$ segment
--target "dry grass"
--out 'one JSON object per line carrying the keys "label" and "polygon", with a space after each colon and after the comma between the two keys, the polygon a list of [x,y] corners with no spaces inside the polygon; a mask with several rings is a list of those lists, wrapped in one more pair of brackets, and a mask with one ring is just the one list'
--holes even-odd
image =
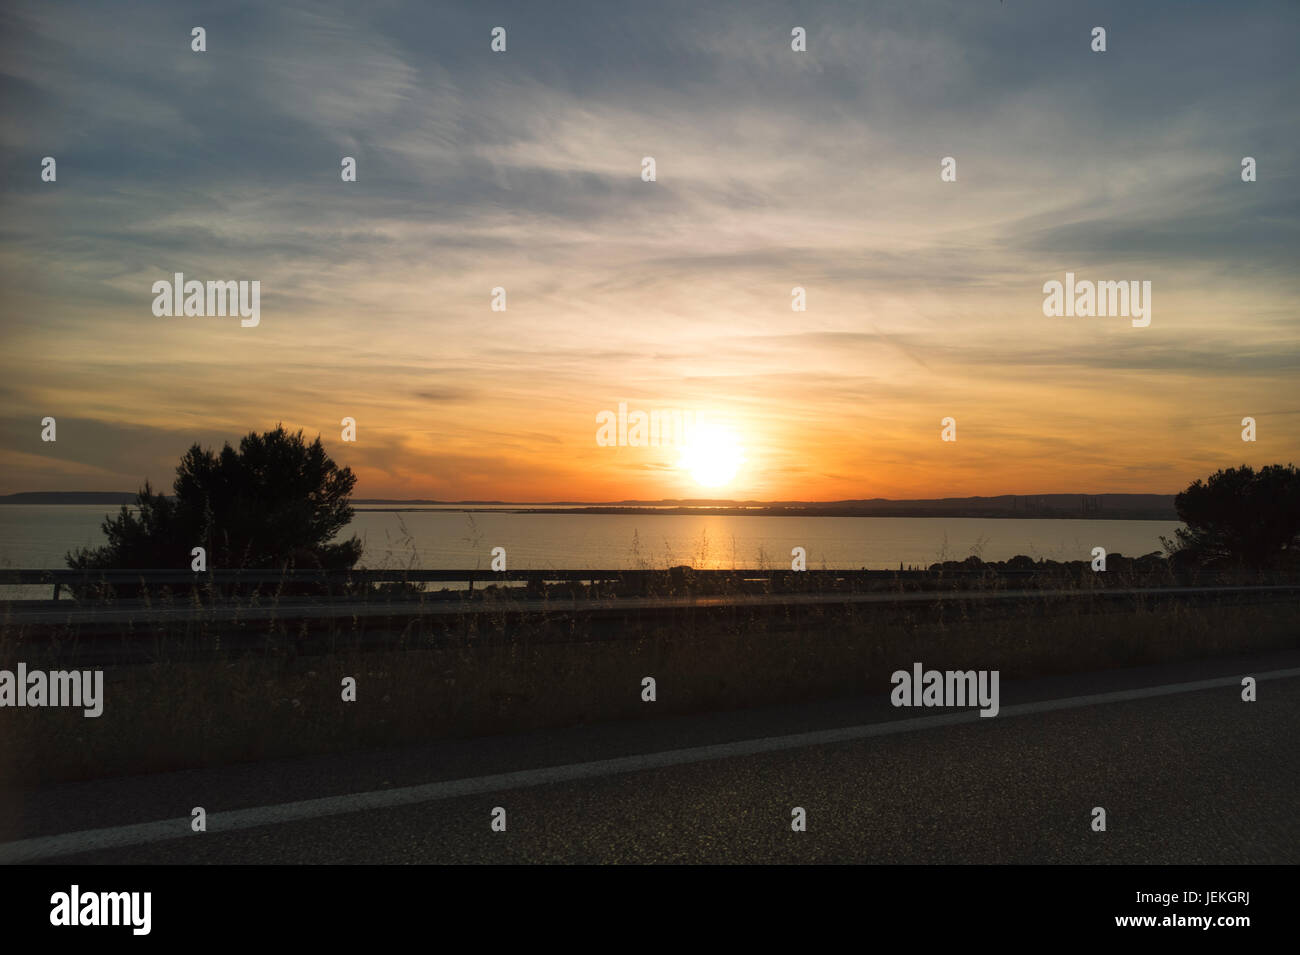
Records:
{"label": "dry grass", "polygon": [[[104,716],[88,720],[76,709],[7,709],[0,712],[0,781],[6,788],[389,745],[850,695],[887,692],[890,672],[921,660],[927,667],[999,669],[1007,679],[1297,646],[1296,612],[1292,604],[1186,606],[1153,600],[1121,610],[1088,601],[1043,600],[930,604],[914,607],[793,608],[776,615],[749,610],[630,617],[610,633],[582,620],[541,615],[521,629],[502,614],[478,618],[448,641],[412,630],[402,649],[365,650],[364,620],[342,621],[326,654],[298,655],[289,633],[267,632],[269,651],[237,654],[219,648],[216,633],[193,633],[170,640],[159,632],[149,664],[106,667]],[[71,642],[37,651],[17,628],[0,628],[0,660],[49,669],[77,646]],[[641,679],[656,678],[659,700],[651,706],[640,700]],[[357,680],[357,702],[341,701],[341,680],[349,675]]]}

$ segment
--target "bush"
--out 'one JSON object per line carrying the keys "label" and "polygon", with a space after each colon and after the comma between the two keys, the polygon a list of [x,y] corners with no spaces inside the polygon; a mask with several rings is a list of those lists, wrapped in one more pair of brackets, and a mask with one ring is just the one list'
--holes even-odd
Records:
{"label": "bush", "polygon": [[[354,513],[348,499],[357,479],[349,468],[339,468],[324,451],[319,435],[309,446],[300,431],[291,435],[279,426],[266,434],[249,433],[235,450],[228,442],[219,454],[192,446],[179,463],[171,497],[155,493],[147,481],[136,497],[136,514],[125,504],[118,516],[106,518],[102,526],[109,543],[101,547],[80,549],[65,556],[72,569],[190,569],[193,547],[205,547],[208,569],[273,569],[306,568],[333,571],[350,569],[360,557],[362,544],[355,536],[339,544],[330,541],[350,521]],[[137,587],[117,588],[119,595],[139,592]]]}
{"label": "bush", "polygon": [[1177,563],[1266,569],[1295,564],[1300,556],[1300,474],[1294,466],[1269,465],[1256,472],[1248,466],[1218,471],[1203,482],[1199,478],[1174,500],[1179,519],[1187,526],[1176,530],[1176,542],[1163,541]]}

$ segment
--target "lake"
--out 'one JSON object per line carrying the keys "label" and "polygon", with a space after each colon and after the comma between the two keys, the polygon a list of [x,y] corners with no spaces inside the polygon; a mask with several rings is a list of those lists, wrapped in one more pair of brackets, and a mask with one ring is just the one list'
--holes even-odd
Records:
{"label": "lake", "polygon": [[[784,517],[737,515],[515,513],[502,509],[474,512],[432,506],[400,511],[359,508],[346,534],[357,534],[365,542],[362,565],[375,568],[470,569],[489,566],[492,547],[504,546],[511,569],[629,569],[687,564],[700,568],[788,566],[792,547],[805,547],[809,569],[890,569],[976,555],[986,560],[1002,560],[1021,554],[1037,559],[1088,560],[1093,547],[1104,547],[1108,553],[1138,556],[1161,549],[1160,536],[1173,537],[1176,521],[873,517]],[[0,566],[11,568],[63,568],[63,554],[74,547],[103,544],[100,522],[117,508],[100,505],[0,505]]]}

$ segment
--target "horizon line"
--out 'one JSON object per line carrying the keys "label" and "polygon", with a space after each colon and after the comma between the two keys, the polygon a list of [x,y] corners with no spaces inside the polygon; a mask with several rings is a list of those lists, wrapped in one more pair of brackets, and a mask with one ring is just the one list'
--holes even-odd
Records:
{"label": "horizon line", "polygon": [[[657,505],[740,506],[838,505],[877,503],[910,504],[961,501],[992,501],[1011,498],[1037,498],[1176,497],[1179,492],[1119,491],[1095,492],[1073,491],[1044,492],[909,498],[846,498],[827,500],[782,499],[778,500],[715,498],[684,498],[630,499],[599,501],[565,500],[539,501],[518,501],[495,499],[468,499],[454,500],[423,498],[355,498],[350,501],[351,505],[384,504],[440,505],[451,506],[477,505],[512,506],[628,507]],[[0,494],[0,502],[14,497],[137,497],[138,491],[22,491]]]}

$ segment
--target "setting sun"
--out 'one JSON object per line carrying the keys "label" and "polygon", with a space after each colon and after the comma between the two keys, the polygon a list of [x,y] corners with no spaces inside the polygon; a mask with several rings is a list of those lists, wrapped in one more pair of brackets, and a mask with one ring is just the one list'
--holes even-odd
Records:
{"label": "setting sun", "polygon": [[702,425],[695,430],[678,463],[679,468],[690,473],[691,477],[701,486],[715,488],[726,486],[734,479],[744,461],[743,450],[735,433],[727,428],[714,425]]}

